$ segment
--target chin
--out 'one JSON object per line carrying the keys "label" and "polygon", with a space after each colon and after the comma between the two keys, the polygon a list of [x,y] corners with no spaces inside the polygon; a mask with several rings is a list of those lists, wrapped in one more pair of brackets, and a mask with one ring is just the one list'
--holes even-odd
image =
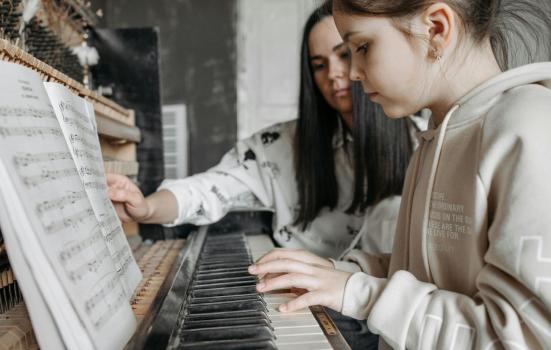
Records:
{"label": "chin", "polygon": [[389,118],[393,119],[397,119],[401,118],[406,117],[412,114],[409,110],[397,105],[393,105],[381,104],[381,108],[382,107],[384,112]]}

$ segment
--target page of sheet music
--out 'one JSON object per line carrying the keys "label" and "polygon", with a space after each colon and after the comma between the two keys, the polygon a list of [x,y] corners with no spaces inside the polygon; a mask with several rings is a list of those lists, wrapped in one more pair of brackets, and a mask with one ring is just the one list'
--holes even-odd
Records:
{"label": "page of sheet music", "polygon": [[89,102],[72,93],[65,86],[55,83],[44,83],[48,95],[74,160],[95,214],[99,221],[102,232],[110,253],[123,279],[127,296],[129,300],[143,277],[133,255],[115,210],[108,196],[101,149],[95,125],[95,119],[93,107]]}
{"label": "page of sheet music", "polygon": [[[84,329],[87,335],[78,348],[89,348],[90,341],[95,349],[121,349],[136,329],[136,321],[128,302],[122,281],[103,237],[100,224],[95,215],[80,176],[39,76],[31,70],[12,63],[0,62],[1,77],[0,82],[0,160],[10,178],[0,184],[5,191],[13,190],[13,205],[7,208],[9,215],[21,221],[21,227],[14,227],[18,239],[23,240],[21,244],[30,267],[54,319],[65,326],[59,329],[63,337],[73,337]],[[17,266],[13,266],[17,275]]]}

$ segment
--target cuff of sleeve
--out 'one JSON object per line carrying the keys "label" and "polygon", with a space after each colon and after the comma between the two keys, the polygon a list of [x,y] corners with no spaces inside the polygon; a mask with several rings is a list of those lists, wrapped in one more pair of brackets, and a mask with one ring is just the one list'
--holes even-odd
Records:
{"label": "cuff of sleeve", "polygon": [[[182,192],[186,193],[189,192],[184,184],[180,183],[181,181],[168,180],[164,180],[161,184],[157,189],[157,191],[164,190],[169,191],[173,194],[176,199],[178,207],[178,216],[173,222],[162,225],[165,227],[173,227],[182,224],[187,216],[186,214],[189,210],[189,208],[185,206],[184,201],[182,201],[181,194]],[[187,198],[192,198],[192,196],[188,194]]]}
{"label": "cuff of sleeve", "polygon": [[342,314],[359,320],[366,319],[370,313],[374,302],[385,287],[388,279],[374,277],[361,272],[355,272],[348,280],[346,284],[343,299]]}
{"label": "cuff of sleeve", "polygon": [[379,297],[372,309],[368,319],[368,325],[369,329],[378,334],[390,345],[396,349],[405,349],[407,338],[415,313],[426,296],[437,288],[432,284],[426,283],[417,280],[410,272],[404,271],[397,271],[388,281],[386,287]]}
{"label": "cuff of sleeve", "polygon": [[359,265],[353,262],[340,260],[330,259],[329,259],[333,264],[335,269],[338,270],[352,273],[361,272],[361,269]]}

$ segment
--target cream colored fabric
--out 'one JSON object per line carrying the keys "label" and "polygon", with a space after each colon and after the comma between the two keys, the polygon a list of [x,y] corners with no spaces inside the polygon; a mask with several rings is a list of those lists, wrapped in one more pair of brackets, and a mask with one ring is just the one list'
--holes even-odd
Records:
{"label": "cream colored fabric", "polygon": [[346,285],[343,307],[343,314],[366,320],[370,329],[380,335],[385,344],[397,349],[550,349],[551,343],[551,89],[551,63],[541,63],[522,67],[506,72],[486,82],[461,99],[438,128],[432,128],[421,134],[419,147],[408,170],[388,278],[379,279],[361,272],[354,273]]}

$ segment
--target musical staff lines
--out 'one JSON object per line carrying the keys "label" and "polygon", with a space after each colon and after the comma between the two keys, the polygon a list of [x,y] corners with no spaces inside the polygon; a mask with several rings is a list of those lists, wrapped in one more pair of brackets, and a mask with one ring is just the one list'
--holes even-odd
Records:
{"label": "musical staff lines", "polygon": [[77,213],[73,215],[51,223],[45,226],[46,230],[49,234],[54,234],[61,231],[65,229],[72,228],[76,230],[79,229],[79,225],[85,221],[90,219],[95,218],[93,210],[90,207],[84,210]]}
{"label": "musical staff lines", "polygon": [[13,137],[23,136],[30,137],[42,137],[44,138],[49,136],[58,137],[62,136],[62,132],[59,128],[51,127],[0,127],[0,136],[4,138]]}
{"label": "musical staff lines", "polygon": [[43,215],[52,210],[61,210],[65,209],[65,207],[69,205],[73,205],[77,202],[86,198],[87,198],[86,192],[82,191],[78,192],[71,191],[70,194],[56,199],[40,202],[36,207],[37,212],[41,215]]}
{"label": "musical staff lines", "polygon": [[84,304],[86,312],[92,317],[93,324],[96,329],[100,329],[115,313],[122,305],[127,305],[124,291],[121,287],[119,274],[113,273],[111,278],[110,278],[103,284],[99,290],[94,293],[91,297],[86,300]]}
{"label": "musical staff lines", "polygon": [[87,249],[93,247],[97,243],[102,241],[102,236],[100,231],[98,225],[95,225],[92,231],[95,232],[84,240],[72,243],[67,247],[59,253],[59,258],[60,262],[64,265],[70,260],[75,257],[80,256],[81,253]]}
{"label": "musical staff lines", "polygon": [[17,118],[28,117],[36,119],[57,119],[53,111],[54,110],[42,110],[30,107],[18,107],[4,106],[0,106],[0,117],[5,118]]}
{"label": "musical staff lines", "polygon": [[26,167],[32,164],[62,160],[72,160],[72,155],[68,152],[50,152],[46,153],[39,153],[33,154],[29,153],[17,154],[13,157],[14,162],[17,167]]}

